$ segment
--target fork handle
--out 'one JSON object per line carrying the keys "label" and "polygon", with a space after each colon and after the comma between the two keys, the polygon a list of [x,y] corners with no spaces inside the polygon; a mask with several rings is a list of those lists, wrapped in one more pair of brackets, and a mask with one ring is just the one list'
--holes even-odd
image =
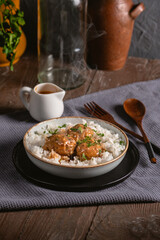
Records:
{"label": "fork handle", "polygon": [[152,146],[150,142],[146,142],[146,144],[145,142],[146,148],[148,152],[148,153],[151,163],[156,163],[156,158],[155,158]]}
{"label": "fork handle", "polygon": [[142,135],[144,140],[145,144],[149,157],[149,158],[151,162],[152,163],[156,163],[156,158],[155,158],[152,146],[150,143],[148,138],[145,132],[144,131],[144,130],[142,126],[142,121],[140,120],[141,121],[136,121],[138,127],[141,132]]}
{"label": "fork handle", "polygon": [[[128,129],[116,122],[116,124],[114,125],[116,125],[126,132],[138,139],[144,142],[144,141],[143,137]],[[153,149],[155,153],[160,154],[160,147],[159,147],[151,142],[149,143],[151,144]]]}

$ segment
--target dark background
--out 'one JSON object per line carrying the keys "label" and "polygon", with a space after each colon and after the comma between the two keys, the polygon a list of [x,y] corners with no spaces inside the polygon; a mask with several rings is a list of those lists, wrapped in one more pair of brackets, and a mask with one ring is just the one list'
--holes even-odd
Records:
{"label": "dark background", "polygon": [[[142,2],[144,2],[146,8],[144,12],[137,18],[135,22],[131,45],[129,53],[129,56],[133,56],[138,57],[154,59],[155,58],[160,58],[160,4],[160,0],[142,0]],[[23,28],[27,38],[27,50],[37,53],[37,0],[21,0],[21,9],[24,11],[25,15],[26,24],[24,28]],[[136,0],[133,0],[134,3],[138,3],[140,1]]]}

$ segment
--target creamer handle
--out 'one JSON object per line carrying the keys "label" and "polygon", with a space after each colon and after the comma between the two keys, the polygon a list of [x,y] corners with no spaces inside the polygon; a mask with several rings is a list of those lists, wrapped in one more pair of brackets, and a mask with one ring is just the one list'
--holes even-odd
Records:
{"label": "creamer handle", "polygon": [[130,16],[134,19],[135,19],[143,12],[145,8],[144,3],[140,3],[135,5],[134,5],[130,12]]}
{"label": "creamer handle", "polygon": [[30,95],[30,94],[32,90],[32,88],[25,86],[21,88],[20,91],[20,97],[22,102],[26,108],[28,110],[29,110],[30,102],[29,103]]}

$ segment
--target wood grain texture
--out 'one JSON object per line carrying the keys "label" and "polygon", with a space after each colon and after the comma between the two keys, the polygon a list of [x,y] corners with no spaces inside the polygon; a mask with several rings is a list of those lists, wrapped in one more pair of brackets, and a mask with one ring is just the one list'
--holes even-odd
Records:
{"label": "wood grain texture", "polygon": [[7,240],[18,239],[21,231],[22,231],[23,227],[28,220],[30,215],[30,212],[26,212],[28,211],[24,212],[18,212],[15,214],[14,212],[6,213],[0,213],[0,239],[3,240]]}
{"label": "wood grain texture", "polygon": [[80,208],[63,208],[57,209],[37,210],[33,210],[21,212],[7,213],[0,213],[0,239],[3,240],[47,240],[61,240],[59,239],[66,240],[79,240],[84,239],[88,232],[93,219],[95,214],[97,210],[97,207],[86,207]]}
{"label": "wood grain texture", "polygon": [[[135,82],[144,81],[155,79],[160,77],[160,60],[148,60],[146,59],[129,57],[125,66],[122,70],[110,72],[111,71],[101,71],[89,70],[87,75],[86,82],[80,87],[76,89],[67,91],[64,100],[77,97],[87,94],[102,90],[116,87]],[[19,97],[19,91],[22,86],[26,86],[33,87],[37,82],[37,78],[38,66],[37,57],[33,55],[28,55],[28,53],[22,57],[22,58],[18,63],[14,65],[14,72],[10,72],[8,68],[0,68],[0,92],[1,90],[0,99],[0,113],[6,113],[12,111],[16,111],[24,109]]]}
{"label": "wood grain texture", "polygon": [[160,233],[160,203],[148,203],[140,204],[134,204],[126,204],[108,205],[96,207],[87,207],[65,208],[35,210],[16,212],[0,213],[0,239],[3,240],[45,240],[97,240],[122,240],[126,239],[133,240],[139,239],[144,240],[154,240],[159,239]]}
{"label": "wood grain texture", "polygon": [[117,240],[122,240],[126,239],[133,240],[139,239],[150,240],[159,239],[160,235],[160,203],[155,203],[153,204],[130,204],[108,205],[99,207],[89,232],[85,240],[95,240],[99,239],[104,240],[112,239]]}
{"label": "wood grain texture", "polygon": [[151,60],[139,58],[129,57],[126,63],[126,64],[122,70],[110,72],[108,71],[97,71],[96,77],[95,77],[93,82],[88,92],[89,93],[102,90],[104,89],[108,89],[121,86],[127,84],[141,81],[145,81],[155,79],[160,77],[160,70],[158,66],[160,66],[160,61],[158,60]]}
{"label": "wood grain texture", "polygon": [[10,72],[9,67],[4,68],[0,68],[0,93],[1,91],[0,98],[0,113],[8,112],[18,110],[22,110],[23,106],[20,100],[19,95],[20,88],[23,86],[28,86],[33,87],[37,82],[37,75],[38,67],[37,58],[31,55],[24,55],[19,62],[14,65],[14,72]]}

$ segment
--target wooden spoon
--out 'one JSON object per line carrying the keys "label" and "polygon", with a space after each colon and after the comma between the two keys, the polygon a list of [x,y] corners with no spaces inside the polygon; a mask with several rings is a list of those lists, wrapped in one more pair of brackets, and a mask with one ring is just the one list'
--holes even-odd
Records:
{"label": "wooden spoon", "polygon": [[125,111],[136,123],[143,136],[144,141],[145,143],[151,163],[156,163],[156,158],[154,156],[153,150],[151,145],[143,129],[142,124],[142,120],[145,114],[145,105],[144,107],[143,103],[136,99],[127,99],[123,104],[124,109]]}

